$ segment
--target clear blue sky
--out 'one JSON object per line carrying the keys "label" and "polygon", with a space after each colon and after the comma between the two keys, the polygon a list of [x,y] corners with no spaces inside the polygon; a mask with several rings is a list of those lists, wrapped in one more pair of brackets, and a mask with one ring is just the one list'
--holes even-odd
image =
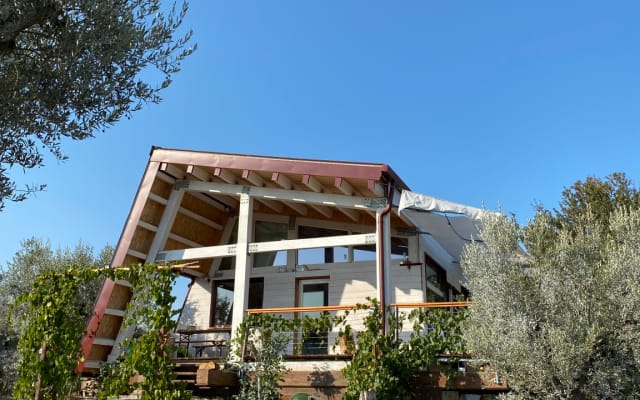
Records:
{"label": "clear blue sky", "polygon": [[47,183],[48,189],[23,203],[9,204],[0,214],[0,265],[6,265],[24,239],[33,236],[49,239],[54,246],[73,246],[81,239],[97,248],[117,242],[152,146],[253,154],[388,163],[415,191],[453,201],[515,213],[521,223],[531,217],[535,200],[555,208],[563,188],[580,179],[624,170],[636,184],[640,178],[638,157],[640,118],[640,3],[635,1],[544,1],[532,3],[508,1],[414,1],[392,2],[362,1],[193,1],[185,24],[193,29],[199,50],[186,61],[160,105],[151,105],[89,141],[63,143],[70,160],[62,164],[51,160],[45,168],[13,174],[19,183]]}

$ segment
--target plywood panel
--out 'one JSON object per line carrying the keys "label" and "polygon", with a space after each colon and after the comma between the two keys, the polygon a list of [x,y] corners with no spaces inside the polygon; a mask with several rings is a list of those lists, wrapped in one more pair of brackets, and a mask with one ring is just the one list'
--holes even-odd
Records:
{"label": "plywood panel", "polygon": [[118,316],[110,315],[106,314],[103,318],[96,333],[96,337],[103,338],[112,339],[116,339],[121,326],[123,318]]}
{"label": "plywood panel", "polygon": [[166,199],[169,197],[173,187],[174,186],[160,179],[156,178],[152,185],[151,192],[160,196]]}
{"label": "plywood panel", "polygon": [[211,245],[219,242],[221,234],[221,230],[217,230],[200,222],[179,213],[176,217],[173,225],[171,231],[175,234],[204,245]]}
{"label": "plywood panel", "polygon": [[142,212],[140,219],[153,225],[158,226],[162,217],[163,211],[164,213],[165,206],[152,200],[148,199]]}
{"label": "plywood panel", "polygon": [[188,193],[186,193],[184,197],[181,205],[185,208],[198,214],[204,217],[220,224],[220,225],[224,225],[229,217],[229,213],[216,207],[209,204],[199,199]]}
{"label": "plywood panel", "polygon": [[109,346],[99,345],[94,344],[92,347],[88,357],[86,358],[89,360],[106,360],[109,354],[111,353],[112,347]]}
{"label": "plywood panel", "polygon": [[155,233],[147,230],[140,227],[137,227],[134,235],[131,241],[130,249],[146,254],[150,247],[154,237]]}
{"label": "plywood panel", "polygon": [[121,310],[125,310],[128,303],[132,296],[132,292],[130,288],[122,285],[116,284],[114,287],[113,291],[108,303],[107,308],[111,308]]}

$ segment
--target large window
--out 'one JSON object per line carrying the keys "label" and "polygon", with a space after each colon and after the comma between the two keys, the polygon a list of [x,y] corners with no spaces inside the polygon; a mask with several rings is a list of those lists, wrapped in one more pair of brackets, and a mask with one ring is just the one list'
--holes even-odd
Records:
{"label": "large window", "polygon": [[[307,249],[302,249],[298,250],[298,265],[311,264],[328,264],[333,263],[348,262],[348,247],[340,246],[334,247],[319,248]],[[302,239],[311,238],[337,236],[349,234],[345,231],[343,231],[316,227],[304,226],[298,226],[298,238]]]}
{"label": "large window", "polygon": [[[284,240],[288,239],[288,224],[263,221],[255,221],[254,242],[262,242]],[[287,251],[272,251],[274,252],[258,253],[254,254],[253,263],[253,267],[264,267],[283,266],[287,265]]]}
{"label": "large window", "polygon": [[[376,259],[376,244],[370,245],[354,246],[353,255],[354,261],[372,261]],[[391,259],[404,259],[408,253],[408,240],[405,238],[391,237]]]}
{"label": "large window", "polygon": [[[306,279],[298,281],[299,289],[299,295],[298,304],[302,307],[307,307],[328,306],[328,300],[329,283],[325,280]],[[302,332],[302,354],[328,354],[328,332],[325,331],[321,332],[313,331],[311,332]],[[317,318],[321,316],[321,312],[306,312],[299,315],[303,318],[306,317]]]}
{"label": "large window", "polygon": [[[212,295],[212,305],[211,326],[217,327],[230,326],[232,321],[234,293],[234,280],[221,280],[213,282]],[[264,287],[264,278],[251,278],[249,288],[248,308],[262,308]]]}
{"label": "large window", "polygon": [[446,281],[446,272],[430,257],[425,254],[425,276],[427,285],[427,301],[431,302],[438,301],[444,301],[448,300],[448,285]]}

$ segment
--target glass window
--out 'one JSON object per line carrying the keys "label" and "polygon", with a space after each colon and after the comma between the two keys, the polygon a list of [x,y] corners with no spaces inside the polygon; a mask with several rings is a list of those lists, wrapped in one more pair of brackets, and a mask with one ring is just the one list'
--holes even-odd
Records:
{"label": "glass window", "polygon": [[[391,259],[398,260],[404,259],[408,253],[408,239],[403,238],[391,237]],[[375,244],[370,245],[354,246],[354,261],[372,261],[376,259],[376,248]]]}
{"label": "glass window", "polygon": [[[212,298],[213,302],[212,307],[211,326],[230,326],[232,321],[234,288],[234,280],[222,280],[213,282]],[[248,308],[262,308],[264,287],[264,278],[251,278],[249,288]]]}
{"label": "glass window", "polygon": [[[286,240],[288,237],[288,224],[263,221],[256,221],[254,235],[254,242],[262,242],[282,240]],[[283,250],[282,251],[278,251],[254,254],[253,261],[254,267],[265,267],[282,266],[287,265],[287,252]]]}
{"label": "glass window", "polygon": [[[298,265],[309,264],[324,264],[348,262],[348,247],[342,246],[338,246],[334,247],[319,248],[307,249],[302,249],[298,250]],[[298,226],[298,238],[302,239],[311,238],[347,235],[349,232],[338,230],[305,226]]]}
{"label": "glass window", "polygon": [[[235,265],[235,257],[225,257],[221,259],[220,264],[218,270],[222,271],[226,270],[230,270],[234,269]],[[229,239],[226,244],[233,244],[237,243],[237,239],[238,223],[237,218],[230,235]]]}

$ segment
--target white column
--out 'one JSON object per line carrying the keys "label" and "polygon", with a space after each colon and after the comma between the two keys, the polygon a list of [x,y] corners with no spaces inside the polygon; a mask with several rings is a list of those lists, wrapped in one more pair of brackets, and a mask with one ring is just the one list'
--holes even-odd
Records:
{"label": "white column", "polygon": [[[394,301],[392,294],[396,292],[391,290],[392,287],[390,269],[391,260],[390,213],[382,214],[382,210],[377,210],[376,215],[376,273],[378,293],[378,298],[381,304],[381,307],[385,307]],[[385,332],[388,332],[386,309],[380,311],[385,312]],[[383,305],[380,297],[384,296],[385,300]]]}
{"label": "white column", "polygon": [[253,224],[252,220],[253,208],[253,200],[248,194],[242,193],[240,197],[238,224],[238,230],[236,250],[234,289],[233,309],[232,320],[232,337],[234,337],[236,331],[243,321],[245,312],[248,306],[249,285],[251,270],[251,258],[248,252],[248,245],[252,239],[253,233]]}
{"label": "white column", "polygon": [[181,204],[185,192],[183,188],[179,189],[174,188],[171,193],[166,205],[155,235],[149,250],[148,250],[145,262],[150,263],[155,262],[158,253],[165,245],[171,230],[172,226]]}

